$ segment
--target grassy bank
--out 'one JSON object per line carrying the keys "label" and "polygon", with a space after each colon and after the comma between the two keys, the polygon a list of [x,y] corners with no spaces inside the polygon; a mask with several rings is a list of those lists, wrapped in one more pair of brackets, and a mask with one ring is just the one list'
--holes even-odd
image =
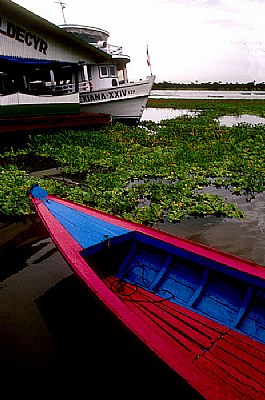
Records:
{"label": "grassy bank", "polygon": [[[136,127],[129,127],[119,124],[93,131],[67,131],[56,134],[31,135],[25,144],[18,147],[7,146],[0,154],[0,213],[2,218],[31,214],[32,210],[26,192],[32,184],[37,182],[51,193],[142,223],[151,224],[166,218],[173,223],[189,215],[198,216],[212,215],[244,218],[243,214],[237,206],[226,202],[225,198],[207,193],[207,188],[212,185],[218,188],[225,188],[238,195],[247,194],[254,197],[257,192],[264,192],[265,148],[265,126],[259,125],[255,126],[244,124],[229,128],[218,126],[214,119],[222,115],[239,115],[243,113],[264,116],[264,102],[259,100],[252,101],[222,100],[161,100],[149,99],[148,107],[159,107],[182,108],[201,111],[197,117],[181,117],[156,124],[150,121]],[[51,168],[59,167],[57,175],[47,173],[39,179],[32,177],[32,171]],[[206,187],[202,193],[201,187]]]}

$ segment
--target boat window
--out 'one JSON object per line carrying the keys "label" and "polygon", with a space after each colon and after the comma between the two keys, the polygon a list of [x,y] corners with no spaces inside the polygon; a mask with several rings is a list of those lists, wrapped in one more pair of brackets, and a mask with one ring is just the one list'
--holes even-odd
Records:
{"label": "boat window", "polygon": [[116,66],[114,65],[99,65],[99,74],[100,78],[114,77],[116,78],[118,76]]}
{"label": "boat window", "polygon": [[115,65],[111,65],[109,66],[110,72],[110,76],[113,77],[117,77],[117,73]]}
{"label": "boat window", "polygon": [[99,74],[100,78],[104,78],[109,77],[109,75],[108,66],[106,65],[99,65]]}

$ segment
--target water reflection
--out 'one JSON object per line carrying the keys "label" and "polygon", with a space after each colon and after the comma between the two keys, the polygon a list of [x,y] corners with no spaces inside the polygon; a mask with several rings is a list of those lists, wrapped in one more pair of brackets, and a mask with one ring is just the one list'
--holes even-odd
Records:
{"label": "water reflection", "polygon": [[[181,219],[180,223],[169,223],[165,220],[156,224],[154,228],[198,242],[218,249],[253,261],[258,264],[265,266],[265,249],[264,244],[265,222],[265,192],[239,195],[235,194],[227,188],[217,188],[210,184],[207,186],[203,186],[198,192],[214,195],[222,196],[226,202],[236,204],[241,211],[246,215],[245,219],[241,220],[235,218],[219,217],[208,215],[203,218],[189,216]],[[144,196],[139,203],[139,207],[148,206],[152,202]],[[137,180],[135,179],[130,181],[128,186],[144,184],[145,180]],[[161,182],[160,177],[148,180],[149,183]],[[162,179],[163,183],[170,183],[166,179]]]}
{"label": "water reflection", "polygon": [[244,114],[240,116],[224,116],[218,119],[220,126],[225,126],[230,127],[241,123],[245,123],[254,125],[261,124],[265,124],[265,118],[259,117],[254,115]]}
{"label": "water reflection", "polygon": [[[171,119],[179,117],[185,115],[193,117],[200,113],[197,111],[193,111],[186,109],[159,108],[149,108],[145,108],[142,116],[141,121],[145,121],[150,120],[158,124],[162,120],[167,119]],[[230,127],[237,124],[241,123],[245,123],[254,125],[261,124],[265,124],[265,118],[253,115],[247,114],[243,114],[240,116],[224,116],[215,121],[219,122],[220,126],[225,126]]]}
{"label": "water reflection", "polygon": [[[224,196],[227,201],[234,203],[246,214],[245,220],[240,220],[233,218],[227,218],[210,216],[203,218],[197,218],[191,217],[182,219],[180,223],[173,224],[165,223],[157,223],[156,228],[188,239],[250,260],[260,265],[265,266],[265,248],[264,244],[265,224],[265,193],[257,193],[253,199],[249,202],[245,196],[237,196],[226,190]],[[213,188],[212,193],[221,195],[221,192],[217,189]]]}
{"label": "water reflection", "polygon": [[177,393],[174,399],[185,400],[193,399],[202,400],[182,379],[177,377],[167,366],[146,348],[142,342],[128,332],[83,286],[60,255],[37,217],[20,219],[9,225],[1,224],[0,237],[1,260],[0,305],[0,360],[1,390],[7,392],[10,397],[19,389],[19,394],[32,398],[42,398],[57,393],[62,397],[69,396],[69,390],[74,392],[76,398],[81,398],[87,394],[87,390],[97,393],[97,398],[107,398],[115,396],[117,400],[123,399],[132,381],[137,381],[144,397],[170,397],[172,393]]}
{"label": "water reflection", "polygon": [[265,99],[265,92],[261,91],[230,91],[198,90],[152,90],[150,94],[150,98],[160,99],[161,98],[170,99],[174,98],[179,99],[221,99],[219,98],[226,99]]}
{"label": "water reflection", "polygon": [[199,113],[197,111],[193,111],[186,109],[182,109],[162,108],[145,108],[142,116],[141,121],[148,120],[150,120],[158,124],[161,120],[168,119],[176,118],[184,115],[191,116],[195,116]]}

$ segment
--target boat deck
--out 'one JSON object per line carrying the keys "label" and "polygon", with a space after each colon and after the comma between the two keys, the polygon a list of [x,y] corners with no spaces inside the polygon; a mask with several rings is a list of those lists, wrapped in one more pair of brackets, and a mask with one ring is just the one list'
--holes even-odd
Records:
{"label": "boat deck", "polygon": [[30,116],[26,116],[5,118],[0,118],[0,133],[1,135],[13,133],[20,133],[24,132],[27,133],[37,131],[45,130],[49,130],[75,128],[84,128],[94,126],[108,125],[112,122],[112,118],[110,114],[94,113],[87,113],[83,112],[79,114],[57,115]]}
{"label": "boat deck", "polygon": [[[115,292],[128,307],[139,316],[148,317],[149,322],[160,335],[165,337],[168,344],[172,343],[172,349],[178,349],[178,354],[172,351],[168,356],[167,362],[174,366],[178,365],[180,375],[190,377],[197,372],[208,376],[209,387],[201,391],[206,398],[217,399],[221,398],[232,399],[244,399],[251,400],[265,398],[265,346],[244,335],[194,312],[137,287],[112,276],[104,280],[109,287],[115,287]],[[223,390],[222,395],[216,391],[216,385]]]}

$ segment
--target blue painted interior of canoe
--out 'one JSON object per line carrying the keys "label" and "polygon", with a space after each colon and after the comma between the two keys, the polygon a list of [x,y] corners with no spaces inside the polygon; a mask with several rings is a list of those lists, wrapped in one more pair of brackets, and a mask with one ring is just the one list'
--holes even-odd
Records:
{"label": "blue painted interior of canoe", "polygon": [[[163,298],[195,311],[213,320],[247,335],[265,344],[265,284],[264,280],[245,274],[214,261],[139,233],[133,233],[129,230],[97,218],[52,200],[45,200],[46,192],[37,187],[33,190],[37,197],[42,198],[49,210],[74,238],[79,243],[83,249],[91,248],[95,251],[102,252],[102,244],[108,244],[109,239],[113,239],[111,249],[112,257],[118,277],[154,293]],[[108,246],[104,245],[105,256],[101,258],[101,270],[105,269],[107,259],[109,265],[108,252]],[[119,257],[119,261],[114,262],[115,250]],[[125,241],[130,242],[130,247],[125,250]]]}
{"label": "blue painted interior of canoe", "polygon": [[196,312],[259,341],[265,344],[265,291],[261,286],[248,284],[247,279],[230,276],[223,272],[209,268],[206,261],[205,265],[194,263],[193,258],[186,259],[176,254],[172,254],[140,242],[134,243],[130,253],[122,264],[117,276],[121,279],[150,291],[163,298],[192,310]]}
{"label": "blue painted interior of canoe", "polygon": [[52,200],[47,201],[45,204],[50,211],[80,245],[84,249],[91,247],[113,238],[119,236],[129,233],[129,230],[99,219],[95,217],[58,203]]}

